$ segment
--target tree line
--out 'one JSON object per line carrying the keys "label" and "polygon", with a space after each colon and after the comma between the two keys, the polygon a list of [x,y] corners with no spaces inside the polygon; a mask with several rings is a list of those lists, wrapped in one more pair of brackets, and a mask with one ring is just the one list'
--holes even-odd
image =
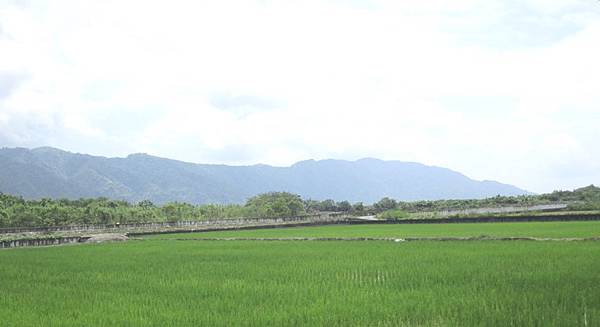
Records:
{"label": "tree line", "polygon": [[328,211],[343,212],[349,212],[356,208],[362,210],[362,205],[354,206],[345,201],[337,202],[330,200],[323,201],[303,200],[300,196],[286,192],[271,192],[252,197],[242,205],[236,204],[224,205],[214,204],[196,205],[180,202],[169,202],[162,205],[157,205],[147,200],[133,204],[126,201],[103,198],[92,198],[72,200],[68,199],[54,199],[26,200],[20,197],[0,193],[0,227],[19,227],[79,225],[129,223],[192,221],[245,218],[268,218],[291,217]]}
{"label": "tree line", "polygon": [[344,201],[303,199],[298,195],[285,192],[273,192],[260,194],[249,199],[243,204],[220,205],[216,204],[195,205],[179,202],[169,202],[162,205],[157,205],[147,200],[136,203],[105,198],[93,198],[72,200],[66,199],[52,199],[26,200],[21,197],[0,193],[0,227],[25,226],[23,227],[73,225],[160,222],[192,221],[243,218],[267,218],[288,217],[326,212],[341,212],[353,215],[373,215],[388,212],[384,217],[405,217],[406,213],[421,212],[432,212],[446,210],[460,210],[472,208],[514,206],[529,206],[539,204],[561,202],[569,204],[569,210],[600,210],[600,188],[592,185],[572,191],[557,191],[543,195],[499,196],[483,199],[418,201],[400,201],[387,197],[369,205]]}

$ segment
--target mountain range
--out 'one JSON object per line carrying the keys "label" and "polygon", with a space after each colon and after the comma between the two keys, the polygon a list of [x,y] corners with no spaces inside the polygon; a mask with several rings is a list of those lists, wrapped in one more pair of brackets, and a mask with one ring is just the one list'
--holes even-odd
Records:
{"label": "mountain range", "polygon": [[399,200],[423,200],[481,198],[499,195],[520,195],[529,193],[514,186],[492,181],[477,181],[453,170],[410,162],[386,161],[368,158],[355,161],[335,160],[308,160],[299,162],[289,167],[277,167],[265,165],[235,166],[190,163],[143,154],[133,154],[123,158],[111,158],[74,153],[48,147],[31,149],[21,148],[0,148],[0,192],[22,196],[27,199],[105,197],[136,202],[146,199],[158,204],[173,201],[178,201],[196,204],[217,203],[221,204],[242,203],[251,196],[270,191],[287,191],[315,200],[332,199],[338,201],[373,203],[386,196]]}

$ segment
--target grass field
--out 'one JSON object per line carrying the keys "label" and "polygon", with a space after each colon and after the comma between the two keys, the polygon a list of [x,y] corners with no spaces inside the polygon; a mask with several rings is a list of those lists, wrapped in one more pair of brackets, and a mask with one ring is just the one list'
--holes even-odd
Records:
{"label": "grass field", "polygon": [[288,326],[299,325],[316,326],[587,326],[600,326],[600,242],[500,242],[496,241],[395,243],[391,242],[292,242],[216,241],[212,242],[147,240],[108,244],[0,250],[0,326]]}
{"label": "grass field", "polygon": [[146,236],[148,238],[206,238],[235,237],[407,237],[470,236],[521,236],[554,238],[577,237],[600,237],[600,221],[576,221],[574,222],[530,222],[508,223],[428,224],[394,224],[350,225],[334,225],[311,227],[304,227],[227,231],[220,231],[196,233],[187,233],[165,234]]}

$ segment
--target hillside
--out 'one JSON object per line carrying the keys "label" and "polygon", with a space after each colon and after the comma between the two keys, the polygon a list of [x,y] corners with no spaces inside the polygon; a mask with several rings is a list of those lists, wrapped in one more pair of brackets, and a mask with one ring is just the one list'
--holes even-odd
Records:
{"label": "hillside", "polygon": [[344,200],[372,203],[386,196],[400,200],[419,200],[481,198],[499,195],[517,195],[528,193],[516,187],[491,181],[477,181],[449,169],[408,162],[363,159],[355,161],[331,160],[310,160],[299,162],[289,167],[274,167],[266,165],[238,166],[194,164],[142,154],[134,154],[124,158],[110,158],[72,153],[53,148],[44,147],[35,149],[15,148],[0,149],[0,192],[19,195],[27,199],[54,198],[107,197],[135,202],[147,199],[159,204],[171,201],[181,201],[195,204],[214,203],[241,203],[251,196],[268,191],[286,191],[298,194],[304,198]]}

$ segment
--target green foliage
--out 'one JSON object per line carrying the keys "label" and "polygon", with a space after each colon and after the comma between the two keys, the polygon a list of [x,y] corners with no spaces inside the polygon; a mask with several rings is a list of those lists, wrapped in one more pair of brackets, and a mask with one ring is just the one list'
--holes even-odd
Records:
{"label": "green foliage", "polygon": [[346,212],[348,212],[352,210],[352,205],[347,201],[342,201],[337,204],[337,211]]}
{"label": "green foliage", "polygon": [[377,217],[381,219],[393,220],[408,219],[410,215],[406,212],[400,209],[391,209],[383,212],[377,215]]}
{"label": "green foliage", "polygon": [[186,203],[174,202],[169,202],[164,205],[161,209],[164,216],[168,222],[173,222],[191,220],[199,220],[197,214],[194,206]]}
{"label": "green foliage", "polygon": [[394,200],[386,197],[373,204],[370,209],[372,212],[379,213],[392,209],[398,208],[410,213],[421,212],[430,212],[450,210],[461,210],[477,208],[489,208],[513,206],[530,206],[554,203],[567,203],[569,206],[568,210],[600,210],[600,188],[591,185],[587,187],[582,188],[571,191],[556,191],[548,194],[536,195],[508,196],[499,196],[483,199],[458,199],[427,201],[397,202]]}
{"label": "green foliage", "polygon": [[154,204],[149,200],[145,200],[138,202],[137,206],[144,208],[153,208],[154,206]]}
{"label": "green foliage", "polygon": [[[132,204],[125,201],[102,198],[80,199],[75,200],[61,199],[24,200],[23,198],[0,193],[0,227],[19,226],[27,227],[40,226],[158,222],[190,220],[196,220],[263,217],[286,217],[318,212],[342,212],[356,215],[377,214],[381,217],[388,215],[394,219],[407,218],[401,212],[417,215],[448,210],[460,210],[478,208],[516,206],[528,206],[560,202],[569,204],[568,210],[600,210],[600,188],[592,185],[572,191],[556,191],[548,194],[519,196],[500,196],[484,199],[446,200],[402,202],[386,197],[370,206],[366,206],[361,203],[352,204],[347,201],[336,202],[330,199],[321,201],[311,200],[302,200],[299,195],[283,192],[275,192],[258,195],[248,200],[245,205],[216,205],[212,204],[196,206],[181,202],[171,202],[158,206],[147,200]],[[393,214],[397,208],[398,214]]]}
{"label": "green foliage", "polygon": [[359,214],[363,212],[364,206],[361,202],[354,205],[347,201],[343,201],[337,202],[331,199],[321,201],[311,200],[305,200],[304,203],[305,210],[308,212],[343,212],[348,213]]}
{"label": "green foliage", "polygon": [[331,199],[327,199],[320,202],[317,208],[319,211],[330,212],[336,211],[337,207],[335,201]]}
{"label": "green foliage", "polygon": [[365,207],[363,203],[361,202],[357,202],[359,203],[355,203],[352,207],[352,212],[356,214],[360,215],[364,214],[365,210]]}
{"label": "green foliage", "polygon": [[4,209],[0,208],[0,226],[5,226],[10,224],[9,218],[8,214]]}
{"label": "green foliage", "polygon": [[600,201],[600,188],[592,185],[586,187],[580,188],[573,191],[555,191],[551,193],[542,195],[539,197],[553,201],[596,201],[594,202]]}
{"label": "green foliage", "polygon": [[580,188],[573,191],[556,191],[549,194],[542,195],[541,197],[552,201],[570,202],[569,205],[569,209],[574,210],[600,210],[600,188],[592,185],[586,187]]}
{"label": "green foliage", "polygon": [[305,213],[304,204],[300,196],[286,192],[271,192],[269,193],[261,194],[253,197],[248,200],[245,206],[247,208],[257,217],[291,217],[300,215]]}
{"label": "green foliage", "polygon": [[500,207],[513,206],[528,206],[551,203],[551,201],[540,196],[530,195],[524,195],[522,196],[499,196],[483,199],[456,199],[446,200],[424,201],[402,202],[398,202],[398,207],[408,212],[440,211],[445,210],[461,210],[475,208]]}
{"label": "green foliage", "polygon": [[237,205],[205,205],[195,206],[187,203],[177,202],[170,202],[160,206],[156,206],[150,201],[145,200],[133,205],[125,201],[104,198],[69,200],[65,199],[57,199],[24,200],[21,198],[0,193],[0,227],[36,227],[70,225],[103,224],[152,222],[168,222],[239,218],[296,216],[305,213],[304,204],[299,196],[286,193],[271,193],[257,196],[249,200],[247,206]]}
{"label": "green foliage", "polygon": [[385,197],[373,205],[374,209],[378,212],[380,212],[396,208],[398,204],[396,201],[390,198],[386,197]]}
{"label": "green foliage", "polygon": [[280,217],[290,217],[323,211],[339,211],[351,213],[363,212],[364,207],[361,203],[354,206],[347,201],[336,202],[332,200],[319,201],[311,200],[303,201],[299,195],[283,192],[272,192],[255,196],[249,199],[245,205],[221,205],[211,204],[196,206],[182,202],[169,202],[159,207],[147,199],[136,204],[131,204],[125,201],[102,198],[80,199],[76,200],[60,199],[23,200],[22,198],[0,193],[0,227],[36,227],[66,225],[104,224],[152,222],[166,222],[189,221],[216,219]]}

